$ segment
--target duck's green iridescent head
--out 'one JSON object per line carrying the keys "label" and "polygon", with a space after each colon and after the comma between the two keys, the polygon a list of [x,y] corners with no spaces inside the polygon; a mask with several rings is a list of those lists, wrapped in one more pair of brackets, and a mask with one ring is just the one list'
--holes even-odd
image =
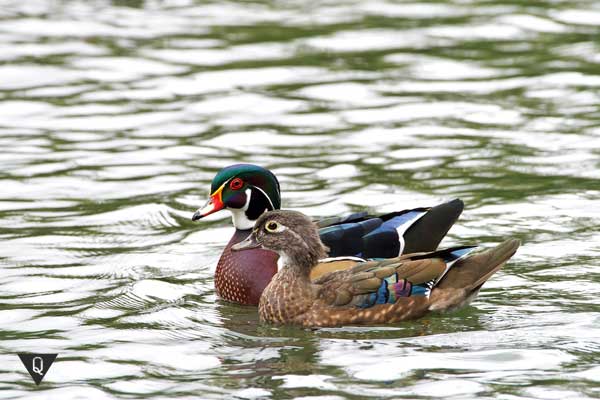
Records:
{"label": "duck's green iridescent head", "polygon": [[260,166],[249,164],[235,164],[222,169],[212,180],[209,199],[205,206],[194,213],[192,220],[197,220],[226,208],[232,212],[234,225],[239,229],[251,229],[256,221],[264,212],[281,208],[281,203],[279,182],[272,172]]}

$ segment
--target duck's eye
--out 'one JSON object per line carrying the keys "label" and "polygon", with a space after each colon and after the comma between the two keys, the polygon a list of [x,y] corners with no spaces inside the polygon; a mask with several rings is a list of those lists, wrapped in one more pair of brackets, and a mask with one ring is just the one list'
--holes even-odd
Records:
{"label": "duck's eye", "polygon": [[281,231],[280,226],[277,222],[273,221],[269,221],[265,226],[265,228],[267,231],[272,233]]}
{"label": "duck's eye", "polygon": [[229,185],[232,190],[238,190],[243,187],[243,183],[242,179],[238,178],[234,178],[230,183]]}

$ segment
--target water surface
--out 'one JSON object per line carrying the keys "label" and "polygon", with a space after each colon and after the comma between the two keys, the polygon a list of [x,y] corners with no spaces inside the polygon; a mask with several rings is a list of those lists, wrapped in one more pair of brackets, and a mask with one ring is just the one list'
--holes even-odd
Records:
{"label": "water surface", "polygon": [[[463,1],[459,2],[327,1],[194,2],[190,1],[32,1],[4,1],[0,9],[0,362],[0,397],[9,399],[226,398],[419,398],[582,399],[599,397],[600,283],[600,160],[600,7],[593,1]],[[217,299],[212,278],[216,261],[232,232],[229,217],[221,213],[196,224],[189,221],[193,211],[204,203],[212,176],[222,167],[236,162],[258,163],[274,170],[282,182],[284,206],[322,217],[363,209],[382,212],[433,204],[460,196],[467,210],[442,244],[495,244],[508,237],[519,237],[524,244],[512,261],[485,286],[478,300],[461,312],[387,327],[304,330],[259,325],[255,309],[228,304]],[[36,388],[15,354],[20,351],[61,353],[40,387]]]}

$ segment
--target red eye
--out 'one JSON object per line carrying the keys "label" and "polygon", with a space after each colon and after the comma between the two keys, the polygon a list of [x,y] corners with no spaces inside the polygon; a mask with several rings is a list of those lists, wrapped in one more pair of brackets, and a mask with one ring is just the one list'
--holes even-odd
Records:
{"label": "red eye", "polygon": [[238,190],[243,187],[243,183],[242,179],[238,178],[234,178],[230,183],[229,185],[232,190]]}

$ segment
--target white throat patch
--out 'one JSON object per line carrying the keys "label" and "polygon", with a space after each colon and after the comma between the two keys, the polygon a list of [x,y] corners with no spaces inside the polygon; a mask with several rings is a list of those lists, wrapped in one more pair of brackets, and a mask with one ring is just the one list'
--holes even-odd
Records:
{"label": "white throat patch", "polygon": [[245,230],[253,228],[254,222],[249,220],[245,214],[245,212],[248,208],[250,203],[251,197],[251,192],[248,188],[245,193],[247,198],[246,202],[241,209],[237,209],[229,208],[228,209],[232,214],[232,221],[235,227],[240,230]]}
{"label": "white throat patch", "polygon": [[289,265],[290,260],[288,256],[284,253],[279,253],[278,252],[279,256],[277,263],[277,270],[278,272],[282,270],[282,268],[288,265]]}
{"label": "white throat patch", "polygon": [[246,230],[254,228],[254,221],[249,220],[245,214],[245,210],[239,209],[230,209],[232,216],[232,220],[235,227],[239,230]]}
{"label": "white throat patch", "polygon": [[228,208],[232,215],[232,221],[237,230],[244,230],[253,229],[255,221],[249,220],[245,213],[249,206],[251,199],[251,193],[252,193],[250,189],[246,189],[245,193],[247,198],[245,205],[240,209]]}

